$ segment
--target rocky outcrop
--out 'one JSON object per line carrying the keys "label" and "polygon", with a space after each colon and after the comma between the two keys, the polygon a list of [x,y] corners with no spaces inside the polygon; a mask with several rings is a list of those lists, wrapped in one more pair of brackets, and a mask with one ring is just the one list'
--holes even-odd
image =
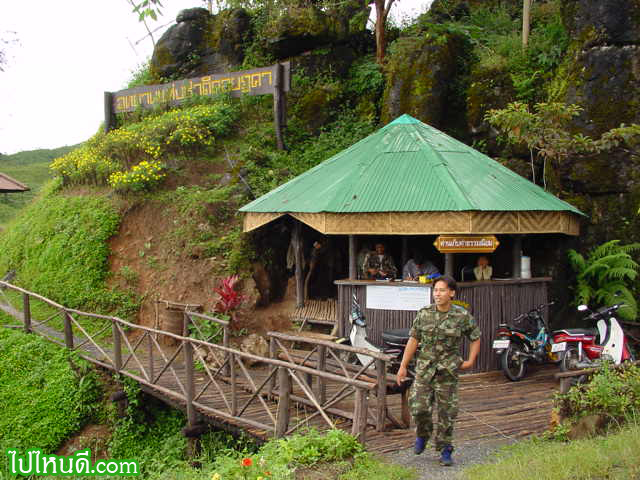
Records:
{"label": "rocky outcrop", "polygon": [[151,60],[151,72],[156,79],[165,79],[182,78],[210,73],[220,73],[242,64],[244,57],[244,45],[251,39],[252,31],[250,15],[244,9],[232,9],[223,11],[216,15],[211,15],[205,8],[194,8],[181,11],[176,20],[176,24],[169,28],[157,43]]}
{"label": "rocky outcrop", "polygon": [[463,41],[453,34],[444,33],[433,35],[425,34],[418,37],[401,37],[391,45],[385,69],[386,73],[386,86],[383,101],[382,123],[386,123],[405,113],[409,114],[430,125],[442,129],[446,116],[454,114],[450,109],[453,95],[452,86],[457,73],[457,59],[463,53]]}
{"label": "rocky outcrop", "polygon": [[571,52],[564,69],[564,76],[561,80],[560,99],[568,103],[580,104],[584,109],[575,126],[582,132],[591,135],[597,135],[622,123],[640,122],[640,90],[638,86],[640,79],[640,0],[564,0],[562,8],[562,16],[564,24],[574,40]]}

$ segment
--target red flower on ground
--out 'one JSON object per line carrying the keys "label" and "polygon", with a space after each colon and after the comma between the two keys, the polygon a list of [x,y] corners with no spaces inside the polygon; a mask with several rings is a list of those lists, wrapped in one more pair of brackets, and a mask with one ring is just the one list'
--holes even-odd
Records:
{"label": "red flower on ground", "polygon": [[250,458],[244,458],[242,461],[242,465],[245,467],[250,467],[252,464],[252,459]]}

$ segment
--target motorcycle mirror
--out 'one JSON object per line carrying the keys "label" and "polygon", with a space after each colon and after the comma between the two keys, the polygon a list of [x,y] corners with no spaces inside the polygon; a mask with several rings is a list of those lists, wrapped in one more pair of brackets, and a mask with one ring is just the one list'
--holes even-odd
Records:
{"label": "motorcycle mirror", "polygon": [[581,311],[585,311],[588,310],[588,306],[583,304],[584,305],[579,305],[577,308],[577,310],[583,312]]}

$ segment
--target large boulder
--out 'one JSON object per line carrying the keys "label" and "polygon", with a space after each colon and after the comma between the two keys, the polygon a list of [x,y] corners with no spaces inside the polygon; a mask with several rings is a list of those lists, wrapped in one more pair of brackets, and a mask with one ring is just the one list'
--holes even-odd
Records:
{"label": "large boulder", "polygon": [[455,93],[452,88],[458,67],[458,57],[463,55],[464,44],[458,36],[446,33],[432,35],[426,34],[416,37],[401,37],[390,46],[385,69],[386,83],[382,111],[382,123],[387,123],[401,115],[407,113],[432,126],[442,129],[447,116],[456,114],[452,108]]}
{"label": "large boulder", "polygon": [[243,63],[244,56],[243,46],[252,38],[251,18],[244,9],[233,9],[225,10],[216,15],[212,15],[204,8],[185,9],[177,15],[176,23],[166,31],[156,44],[151,61],[152,75],[158,80],[190,77],[210,73],[222,73]]}
{"label": "large boulder", "polygon": [[567,66],[566,88],[564,92],[564,101],[569,104],[578,104],[584,109],[576,122],[576,127],[585,134],[596,136],[609,129],[618,126],[622,123],[640,123],[640,91],[638,87],[640,80],[640,45],[597,45],[590,48],[579,49]]}
{"label": "large boulder", "polygon": [[561,2],[563,23],[573,38],[588,40],[591,45],[605,45],[609,44],[624,45],[632,43],[640,43],[640,0],[564,0]]}

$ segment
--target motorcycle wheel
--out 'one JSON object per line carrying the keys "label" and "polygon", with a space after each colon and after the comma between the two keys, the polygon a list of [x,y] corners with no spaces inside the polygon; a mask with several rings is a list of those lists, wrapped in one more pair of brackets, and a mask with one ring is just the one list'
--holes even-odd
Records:
{"label": "motorcycle wheel", "polygon": [[577,369],[576,364],[579,359],[579,352],[578,348],[574,345],[569,345],[564,352],[560,361],[560,369],[562,372],[566,372]]}
{"label": "motorcycle wheel", "polygon": [[515,382],[523,378],[526,373],[526,362],[525,357],[521,355],[524,351],[523,346],[519,343],[512,341],[508,348],[502,353],[501,360],[501,367],[504,374],[508,379]]}

